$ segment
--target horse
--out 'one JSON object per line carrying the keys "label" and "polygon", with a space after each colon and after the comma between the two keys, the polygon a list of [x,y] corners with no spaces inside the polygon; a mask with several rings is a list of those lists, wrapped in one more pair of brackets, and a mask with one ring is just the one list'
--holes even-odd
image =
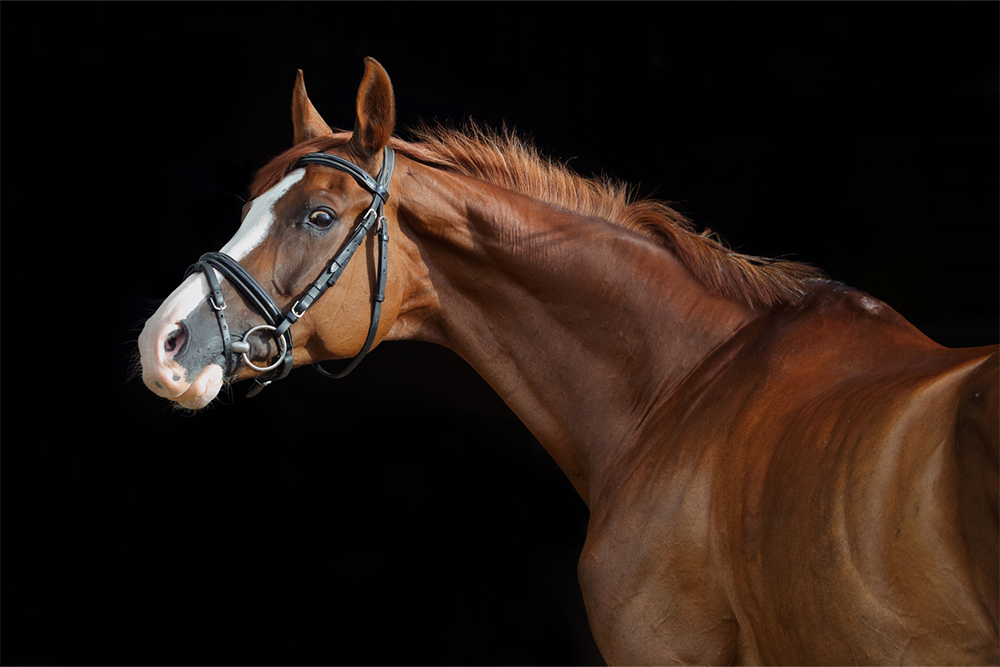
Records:
{"label": "horse", "polygon": [[[499,394],[563,470],[591,512],[577,571],[594,639],[608,664],[898,664],[909,663],[998,664],[998,629],[998,347],[948,349],[929,339],[886,304],[805,264],[740,255],[663,202],[635,197],[616,180],[578,176],[508,130],[420,124],[407,142],[395,136],[395,104],[391,81],[382,66],[369,57],[358,92],[353,131],[332,130],[309,100],[300,70],[292,94],[293,145],[257,172],[239,230],[220,252],[206,253],[145,325],[139,340],[143,380],[152,392],[193,411],[210,404],[224,385],[248,380],[254,394],[307,363],[330,376],[343,376],[381,341],[418,340],[446,346],[466,360]],[[353,358],[346,369],[334,373],[319,364]]]}

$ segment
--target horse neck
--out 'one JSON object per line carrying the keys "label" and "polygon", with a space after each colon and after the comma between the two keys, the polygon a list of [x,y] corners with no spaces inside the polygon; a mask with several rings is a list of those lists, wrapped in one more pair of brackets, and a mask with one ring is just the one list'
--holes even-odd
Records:
{"label": "horse neck", "polygon": [[710,295],[672,255],[644,238],[608,222],[563,211],[501,188],[409,162],[398,180],[399,213],[409,274],[404,302],[389,338],[420,339],[445,345],[463,357],[492,386],[545,447],[587,503],[592,488],[627,455],[655,401],[668,395],[708,354],[729,339],[751,314],[744,306]]}

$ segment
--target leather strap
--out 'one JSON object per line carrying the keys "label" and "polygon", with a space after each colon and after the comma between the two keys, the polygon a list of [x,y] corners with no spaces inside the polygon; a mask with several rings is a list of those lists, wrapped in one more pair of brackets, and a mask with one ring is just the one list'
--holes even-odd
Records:
{"label": "leather strap", "polygon": [[373,178],[358,166],[340,157],[324,153],[312,153],[299,158],[293,169],[313,164],[331,167],[348,173],[373,194],[372,204],[347,241],[328,266],[287,313],[283,313],[269,293],[233,258],[221,252],[211,252],[203,254],[198,262],[188,268],[186,275],[200,270],[206,275],[211,291],[212,304],[218,318],[222,334],[227,378],[233,377],[239,360],[233,355],[231,337],[224,313],[225,305],[219,283],[213,271],[217,270],[243,294],[271,326],[275,327],[274,336],[286,338],[286,351],[279,367],[269,373],[263,382],[258,378],[246,396],[252,397],[273,381],[287,376],[293,367],[291,327],[339,278],[347,264],[372,228],[377,228],[379,237],[379,272],[371,322],[367,336],[361,350],[342,371],[333,374],[313,363],[313,368],[326,377],[343,378],[356,367],[371,348],[377,333],[387,277],[388,233],[383,211],[394,167],[395,155],[393,150],[386,147],[383,154],[383,165],[377,177]]}
{"label": "leather strap", "polygon": [[333,373],[326,370],[318,363],[312,364],[313,368],[323,376],[334,379],[340,379],[345,377],[353,371],[368,352],[376,336],[379,322],[382,304],[384,300],[387,274],[388,233],[385,218],[381,217],[379,223],[379,264],[380,268],[376,292],[373,303],[373,313],[368,334],[360,352],[353,358],[343,370]]}
{"label": "leather strap", "polygon": [[231,338],[227,321],[225,314],[226,304],[222,292],[220,284],[216,277],[215,272],[210,269],[204,272],[210,288],[210,304],[215,311],[220,328],[223,342],[223,357],[226,361],[226,377],[231,377],[236,368],[229,368],[235,365],[232,361],[233,357],[232,352]]}

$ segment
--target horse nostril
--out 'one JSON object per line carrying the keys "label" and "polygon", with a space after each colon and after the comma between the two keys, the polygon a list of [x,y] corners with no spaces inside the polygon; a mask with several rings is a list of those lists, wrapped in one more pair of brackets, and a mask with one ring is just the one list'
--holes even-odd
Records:
{"label": "horse nostril", "polygon": [[172,353],[176,350],[183,340],[184,333],[182,328],[177,328],[168,335],[164,343],[164,350],[168,353]]}

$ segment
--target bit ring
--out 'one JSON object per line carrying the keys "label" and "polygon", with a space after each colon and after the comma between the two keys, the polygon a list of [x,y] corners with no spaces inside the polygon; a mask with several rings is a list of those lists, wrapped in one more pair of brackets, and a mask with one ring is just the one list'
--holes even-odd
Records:
{"label": "bit ring", "polygon": [[[242,357],[247,366],[260,372],[264,372],[276,369],[277,367],[281,365],[287,352],[287,344],[284,336],[279,336],[276,339],[280,345],[280,351],[278,355],[277,361],[270,365],[263,367],[255,365],[248,356],[249,350],[242,353]],[[248,330],[243,336],[244,343],[249,340],[250,335],[259,330],[268,330],[275,331],[276,327],[266,324],[256,326]]]}

